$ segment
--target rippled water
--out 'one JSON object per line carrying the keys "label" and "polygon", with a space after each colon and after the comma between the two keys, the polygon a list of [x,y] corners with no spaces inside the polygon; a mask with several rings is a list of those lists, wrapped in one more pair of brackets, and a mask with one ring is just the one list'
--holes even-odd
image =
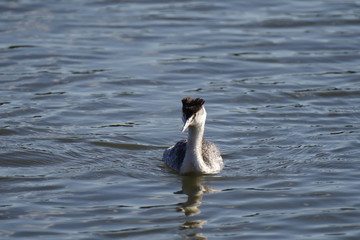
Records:
{"label": "rippled water", "polygon": [[[303,239],[358,239],[360,235],[359,173],[360,137],[360,2],[323,0],[301,1],[121,1],[32,1],[21,0],[0,2],[0,239]],[[161,161],[163,150],[187,135],[180,133],[180,99],[185,96],[205,98],[208,115],[206,137],[220,147],[226,166],[220,174],[212,176],[181,177],[168,170]]]}

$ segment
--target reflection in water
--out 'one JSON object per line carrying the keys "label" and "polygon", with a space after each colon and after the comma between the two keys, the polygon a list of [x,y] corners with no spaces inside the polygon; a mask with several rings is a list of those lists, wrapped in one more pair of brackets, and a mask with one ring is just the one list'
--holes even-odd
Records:
{"label": "reflection in water", "polygon": [[[193,176],[182,176],[182,190],[175,194],[186,194],[188,197],[186,202],[182,203],[180,207],[177,208],[177,211],[184,212],[185,216],[189,217],[197,215],[201,213],[200,207],[202,203],[201,201],[204,193],[208,193],[217,192],[209,187],[203,185],[204,180],[203,177],[203,176],[197,175]],[[180,227],[180,229],[197,229],[202,228],[207,221],[205,220],[186,220]],[[192,238],[196,237],[196,239],[208,239],[200,233],[192,233],[187,235]]]}
{"label": "reflection in water", "polygon": [[202,196],[203,198],[204,187],[202,183],[203,183],[203,178],[200,176],[183,176],[182,181],[182,191],[176,192],[178,193],[185,194],[189,197],[188,198],[186,202],[181,204],[181,206],[176,209],[185,213],[185,216],[191,216],[199,214],[201,212],[199,208],[198,208],[201,204]]}

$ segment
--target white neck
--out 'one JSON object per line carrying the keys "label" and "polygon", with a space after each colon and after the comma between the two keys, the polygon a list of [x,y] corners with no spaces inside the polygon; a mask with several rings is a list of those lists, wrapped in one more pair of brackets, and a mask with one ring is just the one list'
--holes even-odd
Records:
{"label": "white neck", "polygon": [[188,134],[188,141],[187,141],[185,157],[182,165],[180,171],[182,174],[190,172],[205,172],[208,167],[204,162],[202,155],[202,144],[203,140],[205,123],[200,126],[190,126],[188,129],[189,133]]}

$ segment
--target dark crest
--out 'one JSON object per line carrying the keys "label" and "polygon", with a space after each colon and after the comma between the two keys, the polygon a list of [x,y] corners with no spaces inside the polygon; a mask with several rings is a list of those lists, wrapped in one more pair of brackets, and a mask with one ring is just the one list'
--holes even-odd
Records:
{"label": "dark crest", "polygon": [[191,116],[200,110],[202,106],[205,102],[203,99],[199,98],[195,98],[195,99],[188,97],[182,99],[183,109],[182,107],[183,112],[185,115],[186,119],[190,118]]}

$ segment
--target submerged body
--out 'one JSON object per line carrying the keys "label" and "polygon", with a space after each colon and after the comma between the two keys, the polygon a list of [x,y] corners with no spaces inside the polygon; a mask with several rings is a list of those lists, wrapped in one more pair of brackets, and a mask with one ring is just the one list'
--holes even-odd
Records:
{"label": "submerged body", "polygon": [[182,100],[183,104],[183,116],[184,126],[182,130],[183,132],[189,128],[188,139],[180,141],[173,146],[164,151],[163,158],[164,162],[171,168],[181,174],[196,173],[212,174],[220,172],[223,167],[223,160],[217,147],[212,142],[204,141],[204,132],[206,116],[206,112],[203,106],[204,100],[197,98],[198,99],[185,98]]}

